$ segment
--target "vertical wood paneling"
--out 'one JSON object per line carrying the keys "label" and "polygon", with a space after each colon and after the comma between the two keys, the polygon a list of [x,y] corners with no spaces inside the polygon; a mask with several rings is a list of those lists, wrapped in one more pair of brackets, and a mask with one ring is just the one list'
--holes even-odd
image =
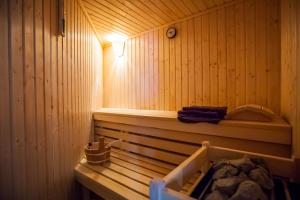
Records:
{"label": "vertical wood paneling", "polygon": [[244,105],[246,102],[246,93],[245,70],[245,34],[238,34],[245,31],[245,26],[244,11],[245,13],[244,7],[244,3],[236,6],[236,12],[235,16],[236,24],[236,65],[238,66],[236,69],[236,81],[237,85],[236,90],[236,105],[241,106],[239,105]]}
{"label": "vertical wood paneling", "polygon": [[170,102],[169,107],[170,105],[170,110],[175,110],[176,102],[176,70],[176,53],[175,44],[175,40],[170,40],[169,45],[170,45],[169,50],[169,72],[170,70],[169,77],[169,91],[170,89],[169,98],[172,99],[174,99]]}
{"label": "vertical wood paneling", "polygon": [[234,108],[236,104],[236,98],[235,100],[236,90],[236,43],[235,39],[236,35],[235,28],[236,30],[235,17],[235,9],[231,8],[226,8],[225,12],[226,14],[226,33],[227,37],[226,41],[227,55],[226,54],[227,60],[227,83],[228,89],[227,91],[228,107],[230,110]]}
{"label": "vertical wood paneling", "polygon": [[[296,62],[296,66],[298,66],[296,69],[296,77],[297,75],[296,82],[296,90],[294,94],[296,97],[296,114],[294,126],[293,135],[293,153],[297,159],[298,163],[298,167],[299,165],[300,151],[300,126],[298,122],[299,122],[300,118],[300,96],[299,92],[297,94],[297,90],[299,91],[300,85],[300,70],[299,66],[300,62],[300,40],[299,36],[300,32],[300,24],[299,26],[300,20],[300,2],[298,1],[297,1],[295,6],[296,8],[296,20],[297,28],[296,32],[297,37]],[[298,173],[297,181],[298,180],[300,179],[299,174]]]}
{"label": "vertical wood paneling", "polygon": [[25,124],[26,144],[26,177],[27,181],[26,188],[27,194],[26,199],[37,199],[38,193],[35,192],[35,185],[38,181],[37,180],[37,176],[31,177],[37,170],[37,157],[32,157],[32,155],[36,155],[38,153],[35,151],[36,143],[36,122],[35,91],[35,85],[34,76],[35,70],[34,59],[34,55],[31,50],[34,49],[34,38],[33,21],[34,9],[32,0],[26,0],[23,3],[24,18],[25,16],[24,22],[26,25],[24,28],[24,66],[25,64],[24,73],[24,99],[25,107],[24,105],[25,119]]}
{"label": "vertical wood paneling", "polygon": [[[129,75],[128,81],[129,85],[127,86],[129,86],[128,90],[129,106],[131,108],[133,108],[134,105],[133,104],[134,93],[133,92],[133,75],[132,77],[133,66],[132,59],[133,61],[132,50],[132,40],[131,38],[128,42],[128,50],[127,48],[128,52],[128,77]],[[113,83],[115,83],[114,81]]]}
{"label": "vertical wood paneling", "polygon": [[[188,48],[187,44],[188,38],[187,32],[188,30],[187,21],[183,21],[181,25],[182,29],[181,46],[182,44],[182,56],[181,54],[182,60],[182,65],[181,69],[182,75],[181,81],[182,87],[182,106],[188,106],[188,91],[189,93],[188,84],[188,52]],[[167,110],[166,107],[165,109]]]}
{"label": "vertical wood paneling", "polygon": [[211,75],[210,77],[209,58],[209,39],[210,41],[209,34],[209,15],[207,14],[203,16],[202,17],[202,24],[201,31],[202,39],[201,46],[202,50],[202,54],[203,72],[202,70],[203,76],[203,100],[203,105],[209,105],[211,104],[210,95],[210,81]]}
{"label": "vertical wood paneling", "polygon": [[[281,68],[280,63],[280,54],[281,53],[276,50],[281,48],[281,47],[280,43],[273,42],[271,43],[267,43],[267,66],[268,74],[267,81],[268,79],[267,87],[268,85],[267,91],[268,95],[267,99],[267,103],[268,107],[270,107],[274,108],[274,111],[278,113],[280,112],[280,106],[276,106],[280,104],[280,99],[278,98],[272,98],[273,94],[274,91],[281,92],[281,90],[277,91],[281,84],[280,81],[272,81],[274,76],[277,80],[280,80],[280,76],[281,76],[280,72]],[[267,31],[266,36],[271,37],[270,40],[275,41],[281,40],[280,39],[280,32],[275,31],[280,28],[280,15],[279,17],[280,9],[280,2],[276,1],[269,0],[267,3]],[[277,34],[272,34],[272,33],[276,33]]]}
{"label": "vertical wood paneling", "polygon": [[[137,91],[136,89],[138,85],[136,82],[137,79],[136,74],[137,69],[136,60],[136,48],[135,50],[136,42],[134,37],[132,40],[131,38],[131,64],[132,68],[131,72],[132,84],[131,83],[132,91],[131,95],[132,97],[132,108],[137,108],[137,99],[138,99],[137,95]],[[113,91],[120,91],[117,89]],[[117,74],[119,73],[114,73]],[[117,82],[116,83],[117,85]]]}
{"label": "vertical wood paneling", "polygon": [[158,110],[159,108],[159,74],[159,40],[158,30],[155,30],[154,33],[154,78],[153,83],[154,81],[154,86],[153,90],[154,92],[153,96],[154,98],[154,109]]}
{"label": "vertical wood paneling", "polygon": [[[140,92],[141,98],[140,104],[141,102],[140,108],[143,109],[145,108],[145,58],[144,54],[145,50],[145,41],[144,37],[140,37],[140,60],[139,58],[140,64],[140,76],[139,74],[140,80],[140,87],[141,91]],[[123,106],[125,107],[128,105]]]}
{"label": "vertical wood paneling", "polygon": [[149,92],[148,90],[149,98],[149,107],[150,109],[154,109],[154,36],[153,31],[150,31],[148,37],[149,35],[148,42],[148,51],[149,58],[148,56],[149,77]]}
{"label": "vertical wood paneling", "polygon": [[10,63],[10,89],[11,105],[10,109],[11,115],[11,134],[12,142],[11,140],[12,150],[12,159],[13,181],[12,179],[13,187],[13,199],[26,199],[26,146],[25,142],[24,105],[24,61],[23,30],[23,24],[22,24],[24,15],[23,12],[23,1],[9,1],[9,34],[10,38],[9,45],[8,49],[12,49],[9,53]]}
{"label": "vertical wood paneling", "polygon": [[[62,58],[66,58],[62,60],[62,93],[63,98],[62,113],[62,117],[63,121],[62,128],[62,132],[66,133],[69,132],[69,127],[68,120],[69,122],[68,109],[68,79],[68,70],[67,72],[68,66],[68,62],[69,58],[68,51],[68,35],[62,39]],[[62,185],[66,185],[66,190],[69,190],[70,186],[68,184],[68,175],[67,175],[69,167],[68,159],[64,158],[63,160],[62,158],[62,165],[63,165],[61,174],[62,178]],[[63,137],[61,143],[61,149],[64,149],[64,144],[65,144],[70,141],[67,134],[63,134]],[[65,153],[70,156],[70,148],[66,148],[68,149],[65,149]],[[68,199],[68,195],[67,193],[63,193],[63,197],[61,198]],[[69,0],[65,0],[65,6],[69,8]],[[68,31],[69,24],[66,24],[66,28]],[[70,21],[68,19],[68,14],[66,17],[66,21]],[[88,107],[84,107],[85,110]],[[85,43],[85,39],[84,37],[84,41]]]}
{"label": "vertical wood paneling", "polygon": [[[36,119],[38,119],[38,123],[36,123],[37,145],[37,157],[38,163],[37,161],[38,172],[34,172],[40,174],[39,175],[48,173],[46,168],[47,164],[46,163],[45,150],[46,152],[46,140],[45,133],[46,135],[45,117],[45,87],[44,65],[45,67],[44,57],[43,40],[44,42],[43,21],[43,1],[34,1],[34,9],[35,7],[34,16],[34,22],[35,30],[34,28],[35,42],[35,76],[36,104]],[[39,185],[39,193],[38,191],[39,198],[43,198],[47,193],[47,181],[45,176],[38,176],[38,181],[37,185]]]}
{"label": "vertical wood paneling", "polygon": [[163,29],[159,29],[159,50],[158,48],[159,54],[159,110],[164,110],[164,100],[165,102],[164,93],[164,38],[164,31]]}
{"label": "vertical wood paneling", "polygon": [[[297,165],[299,165],[300,151],[300,128],[299,124],[300,114],[300,99],[299,95],[300,81],[300,72],[299,68],[300,60],[299,54],[300,50],[300,39],[299,35],[300,31],[300,15],[299,13],[300,9],[300,5],[299,1],[293,0],[288,0],[286,1],[282,0],[281,3],[281,86],[282,90],[281,101],[281,114],[290,122],[293,127],[293,154],[296,158]],[[297,176],[298,181],[300,179],[299,174]]]}
{"label": "vertical wood paneling", "polygon": [[219,79],[218,68],[217,43],[218,36],[217,27],[218,26],[217,19],[217,13],[212,11],[209,15],[209,39],[210,37],[209,44],[209,59],[210,77],[210,81],[209,83],[210,87],[211,101],[211,105],[218,105],[219,101],[219,92],[218,88],[219,84],[218,83]]}
{"label": "vertical wood paneling", "polygon": [[[201,105],[228,106],[229,110],[247,103],[253,103],[266,106],[279,113],[280,89],[278,89],[280,81],[280,47],[280,31],[278,23],[280,5],[278,1],[262,0],[238,1],[234,4],[212,10],[201,15],[172,25],[177,28],[178,34],[174,39],[167,39],[166,34],[167,27],[158,28],[158,48],[155,48],[156,40],[153,36],[153,30],[135,37],[135,39],[145,40],[145,47],[139,59],[146,61],[138,67],[145,68],[138,78],[144,78],[145,82],[144,88],[139,91],[145,95],[145,104],[144,109],[177,110],[183,106],[194,105]],[[104,96],[105,102],[115,102],[114,107],[121,107],[119,91],[109,91],[109,85],[104,85],[109,95]],[[120,82],[111,75],[105,75],[106,82]],[[159,92],[159,102],[155,101],[155,92],[156,84],[158,84]],[[158,55],[158,74],[155,73],[155,55]],[[128,68],[135,71],[140,70],[128,61]],[[107,53],[104,59],[115,60],[112,55]],[[111,68],[112,63],[106,62],[105,68]],[[124,107],[138,107],[139,105],[128,104]],[[129,60],[135,59],[133,53],[128,56]],[[104,49],[110,52],[111,46]],[[180,8],[187,11],[188,7]],[[105,108],[111,105],[105,103]],[[271,94],[270,90],[277,91]]]}
{"label": "vertical wood paneling", "polygon": [[256,1],[255,10],[255,22],[256,28],[255,26],[256,46],[255,52],[256,54],[256,58],[260,58],[255,60],[256,62],[256,75],[257,73],[256,80],[256,89],[257,93],[256,98],[256,102],[260,102],[262,105],[266,106],[267,101],[266,97],[267,97],[267,82],[266,61],[266,36],[266,1],[258,1],[260,0]]}
{"label": "vertical wood paneling", "polygon": [[251,102],[256,103],[256,84],[255,80],[256,76],[255,63],[256,58],[255,55],[256,48],[255,37],[255,1],[245,1],[245,17],[246,27],[245,31],[246,37],[246,68],[246,102]]}
{"label": "vertical wood paneling", "polygon": [[[124,52],[124,63],[125,61],[124,66],[124,83],[125,81],[124,86],[124,107],[127,107],[129,102],[128,97],[128,67],[128,42],[125,43]],[[103,79],[105,85],[105,81],[107,81],[110,79]],[[106,74],[105,71],[106,68],[104,68],[103,71],[104,74]],[[104,88],[104,93],[106,90],[106,88]],[[104,53],[104,56],[105,57],[108,57],[106,56],[105,55]],[[104,95],[105,97],[105,92]]]}
{"label": "vertical wood paneling", "polygon": [[189,105],[195,105],[195,65],[195,60],[194,56],[195,52],[195,48],[194,47],[195,43],[194,34],[195,36],[194,29],[194,19],[190,19],[189,21],[188,19],[188,43],[187,41],[188,49],[188,80],[189,78],[188,85],[189,95],[188,99]]}
{"label": "vertical wood paneling", "polygon": [[[0,199],[13,199],[13,181],[12,154],[12,142],[10,132],[11,134],[11,114],[10,110],[11,106],[11,93],[10,76],[9,78],[10,70],[10,60],[9,58],[10,54],[7,50],[10,44],[9,41],[9,30],[8,26],[9,22],[7,17],[9,13],[9,2],[5,1],[1,1],[0,4],[0,54],[2,58],[0,60],[0,97],[1,95],[0,102],[0,134],[1,140],[0,151],[1,159],[6,161],[1,165],[0,176],[0,185],[3,187],[0,187]],[[12,184],[6,184],[10,182]]]}
{"label": "vertical wood paneling", "polygon": [[66,37],[57,37],[57,0],[31,0],[11,1],[5,0],[0,2],[1,17],[0,22],[0,52],[1,58],[0,89],[0,124],[1,146],[0,150],[1,160],[5,161],[1,167],[0,174],[0,199],[77,199],[79,196],[74,188],[73,168],[82,155],[83,146],[89,139],[91,128],[92,112],[95,108],[95,98],[96,84],[101,74],[96,74],[100,71],[102,60],[102,50],[87,19],[76,0],[65,0],[66,24]]}
{"label": "vertical wood paneling", "polygon": [[[225,11],[226,10],[222,9],[217,11],[217,16],[218,30],[217,35],[218,33],[218,42],[217,46],[218,50],[217,57],[218,55],[218,73],[219,77],[218,81],[219,85],[218,90],[219,88],[219,99],[218,104],[221,105],[227,105],[227,66],[226,61],[227,59],[226,54],[227,56],[226,41],[227,37],[226,36],[226,26]],[[244,71],[243,73],[245,74],[248,72]]]}
{"label": "vertical wood paneling", "polygon": [[51,137],[49,143],[50,141],[50,147],[48,151],[49,153],[49,163],[51,163],[51,169],[49,175],[50,179],[52,183],[51,188],[54,192],[48,196],[50,199],[59,198],[59,186],[60,188],[58,174],[59,170],[57,166],[58,164],[58,136],[58,118],[57,97],[58,99],[57,92],[57,53],[58,50],[56,32],[57,34],[57,12],[56,7],[57,5],[55,0],[51,0],[50,5],[50,61],[50,73],[51,81],[50,79],[51,101],[50,109],[51,117],[51,128],[50,133]]}
{"label": "vertical wood paneling", "polygon": [[51,36],[50,27],[50,22],[51,24],[50,15],[50,1],[45,1],[44,4],[44,38],[44,61],[45,65],[44,69],[45,79],[45,103],[46,123],[46,127],[45,132],[46,142],[45,147],[46,145],[45,153],[46,151],[46,159],[47,167],[46,165],[47,170],[47,174],[51,174],[47,177],[47,195],[49,191],[54,191],[53,184],[52,172],[53,166],[51,154],[52,152],[52,145],[51,141],[53,140],[51,131],[52,127],[51,116],[51,73],[50,40],[50,34]]}
{"label": "vertical wood paneling", "polygon": [[136,89],[136,108],[139,109],[141,108],[141,95],[140,78],[140,54],[140,43],[139,38],[135,38],[135,67],[136,65],[135,75],[136,79],[135,77],[136,83],[135,81]]}
{"label": "vertical wood paneling", "polygon": [[[195,88],[196,104],[198,105],[202,105],[203,103],[203,87],[202,78],[203,73],[202,68],[203,68],[202,63],[202,49],[201,45],[202,35],[202,31],[201,29],[202,25],[201,16],[196,18],[195,19],[195,79],[197,83],[196,85],[195,83]],[[179,109],[181,108],[176,108]]]}
{"label": "vertical wood paneling", "polygon": [[182,51],[181,47],[182,35],[182,31],[181,26],[180,24],[176,24],[176,26],[175,26],[178,32],[177,35],[178,39],[175,42],[175,81],[176,89],[175,87],[176,97],[176,108],[177,110],[181,108],[182,104],[182,78],[181,80],[182,74],[181,68],[182,66],[182,62],[181,55]]}
{"label": "vertical wood paneling", "polygon": [[166,34],[167,28],[164,28],[164,64],[164,99],[165,99],[164,104],[165,110],[170,110],[170,58],[170,41],[166,36]]}
{"label": "vertical wood paneling", "polygon": [[147,33],[144,38],[144,63],[145,71],[144,69],[145,75],[144,74],[145,83],[144,87],[145,105],[145,109],[150,109],[150,100],[149,87],[150,89],[149,82],[150,77],[149,74],[149,55],[149,34]]}

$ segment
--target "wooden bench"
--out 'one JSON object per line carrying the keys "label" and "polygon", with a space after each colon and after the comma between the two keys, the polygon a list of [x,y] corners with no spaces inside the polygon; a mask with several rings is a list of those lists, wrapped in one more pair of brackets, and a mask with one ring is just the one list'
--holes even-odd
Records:
{"label": "wooden bench", "polygon": [[201,145],[202,141],[210,141],[213,146],[218,146],[271,155],[274,155],[284,157],[291,157],[292,129],[290,125],[284,121],[280,120],[273,122],[259,122],[247,121],[225,120],[216,125],[215,124],[203,123],[192,124],[182,123],[177,120],[177,112],[169,111],[160,111],[125,109],[102,109],[94,113],[95,125],[95,133],[99,135],[102,129],[112,129],[125,132],[136,133],[150,137],[160,137],[164,139],[175,138],[181,141],[198,145]]}
{"label": "wooden bench", "polygon": [[[159,161],[121,151],[115,150],[112,153],[111,162],[106,164],[103,166],[99,166],[87,164],[86,160],[82,159],[79,165],[76,166],[76,175],[80,183],[100,196],[106,199],[149,199],[149,192],[150,180],[158,178],[162,178],[172,171],[176,166],[167,164]],[[200,174],[196,173],[182,188],[180,192],[184,194],[188,194],[192,191],[192,187]]]}
{"label": "wooden bench", "polygon": [[[109,127],[99,126],[98,121],[96,127],[96,136],[104,136],[107,142],[111,142],[120,138],[123,141],[114,144],[112,149],[110,162],[105,164],[102,166],[88,164],[85,158],[82,159],[75,169],[78,181],[89,189],[106,199],[149,199],[149,191],[150,181],[155,178],[162,178],[168,174],[198,149],[202,146],[197,143],[186,142],[182,139],[174,138],[167,139],[163,137],[155,136],[155,137],[116,129],[118,127]],[[190,193],[195,182],[200,175],[199,171],[184,185],[180,191],[181,193],[186,194]]]}
{"label": "wooden bench", "polygon": [[[291,176],[293,172],[292,168],[293,164],[293,160],[288,155],[290,146],[290,128],[287,124],[279,123],[270,125],[262,123],[253,125],[254,124],[236,122],[236,124],[224,123],[217,125],[205,124],[207,123],[189,125],[178,122],[174,116],[174,112],[157,112],[145,111],[123,110],[105,109],[94,114],[95,124],[95,137],[104,136],[108,142],[120,139],[123,141],[113,145],[111,156],[111,161],[103,166],[88,165],[84,157],[80,162],[75,169],[77,180],[87,188],[105,199],[149,199],[150,195],[150,184],[151,180],[171,180],[170,177],[176,177],[177,183],[180,182],[179,186],[169,188],[172,193],[187,198],[203,175],[208,166],[202,163],[207,163],[214,158],[218,157],[216,153],[211,153],[210,157],[206,156],[207,149],[200,146],[204,140],[210,140],[212,145],[211,149],[215,152],[221,152],[223,156],[233,155],[237,156],[243,153],[249,154],[249,150],[257,151],[254,155],[265,157],[265,153],[270,154],[271,152],[264,145],[274,150],[275,155],[267,156],[267,160],[271,157],[271,166],[275,165],[275,172],[285,176]],[[191,163],[200,158],[201,162],[197,162],[196,168],[192,170],[189,167],[185,169],[183,165],[190,166],[186,163]],[[253,135],[249,135],[250,131],[255,130],[263,135],[255,139]],[[276,168],[277,163],[284,163],[287,168]],[[243,151],[230,150],[230,148],[242,150]],[[286,158],[279,158],[278,155],[288,157]],[[243,133],[243,131],[248,131],[248,135]],[[217,144],[220,148],[212,146]]]}
{"label": "wooden bench", "polygon": [[119,150],[113,150],[111,163],[108,163],[103,166],[88,165],[85,159],[82,159],[75,169],[77,177],[80,183],[100,196],[106,199],[146,199],[161,200],[165,199],[180,200],[196,200],[189,196],[193,190],[201,180],[208,168],[211,161],[223,158],[231,159],[235,158],[239,158],[245,155],[252,157],[260,157],[265,159],[269,166],[273,174],[288,177],[293,177],[296,172],[296,168],[294,159],[271,156],[224,148],[211,146],[207,142],[178,166],[172,165],[142,156],[138,156],[134,154]]}
{"label": "wooden bench", "polygon": [[192,155],[166,176],[161,178],[152,179],[150,185],[150,199],[155,200],[197,200],[188,195],[178,192],[186,182],[192,176],[201,168],[203,172],[196,182],[196,184],[201,181],[201,180],[208,168],[210,162],[215,160],[224,159],[233,159],[240,158],[246,155],[250,157],[259,157],[264,159],[267,163],[270,169],[272,174],[280,176],[289,177],[294,177],[297,172],[296,165],[294,159],[271,156],[262,154],[258,154],[250,152],[242,151],[219,147],[209,145],[209,142],[204,142],[205,144]]}

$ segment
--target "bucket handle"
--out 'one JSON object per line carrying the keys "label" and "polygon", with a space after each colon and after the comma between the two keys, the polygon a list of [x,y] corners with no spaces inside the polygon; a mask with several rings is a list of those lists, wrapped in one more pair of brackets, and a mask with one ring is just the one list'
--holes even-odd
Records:
{"label": "bucket handle", "polygon": [[110,147],[115,143],[124,141],[121,139],[117,139],[119,140],[116,140],[106,144],[105,147]]}

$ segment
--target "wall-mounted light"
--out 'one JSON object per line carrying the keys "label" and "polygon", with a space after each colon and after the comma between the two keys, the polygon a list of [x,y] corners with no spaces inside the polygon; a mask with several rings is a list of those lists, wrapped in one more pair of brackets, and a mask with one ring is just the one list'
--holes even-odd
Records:
{"label": "wall-mounted light", "polygon": [[111,34],[106,37],[106,41],[107,40],[112,43],[112,45],[114,52],[117,57],[122,57],[124,53],[125,40],[127,39],[127,36],[115,34]]}
{"label": "wall-mounted light", "polygon": [[65,14],[64,5],[64,0],[58,0],[58,35],[64,37],[65,35],[65,16],[64,18]]}

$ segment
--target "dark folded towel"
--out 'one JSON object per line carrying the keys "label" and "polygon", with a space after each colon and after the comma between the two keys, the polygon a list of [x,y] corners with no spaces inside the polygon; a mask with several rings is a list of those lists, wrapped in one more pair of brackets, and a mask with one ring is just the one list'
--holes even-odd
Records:
{"label": "dark folded towel", "polygon": [[208,111],[192,110],[182,110],[177,112],[179,113],[177,114],[181,115],[199,117],[199,116],[203,117],[212,118],[219,118],[223,116],[218,114],[220,113],[213,111]]}
{"label": "dark folded towel", "polygon": [[219,115],[224,117],[227,113],[227,107],[221,107],[205,106],[191,106],[189,107],[183,107],[182,110],[187,111],[202,111],[204,112],[209,111],[214,112],[218,112]]}
{"label": "dark folded towel", "polygon": [[191,116],[179,115],[178,118],[179,121],[186,123],[191,123],[206,122],[216,124],[222,119],[216,118],[211,118],[199,117]]}
{"label": "dark folded towel", "polygon": [[180,122],[190,123],[205,122],[217,124],[219,121],[223,120],[225,116],[227,111],[227,107],[217,107],[199,106],[193,106],[189,107],[183,107],[183,109],[179,111],[178,112],[178,120],[182,121]]}

